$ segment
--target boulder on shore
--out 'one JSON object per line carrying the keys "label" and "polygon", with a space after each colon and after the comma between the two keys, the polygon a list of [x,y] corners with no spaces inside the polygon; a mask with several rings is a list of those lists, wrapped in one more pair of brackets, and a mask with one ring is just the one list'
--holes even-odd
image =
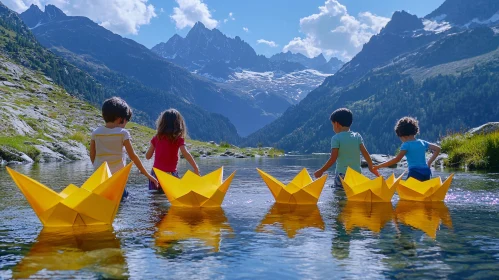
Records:
{"label": "boulder on shore", "polygon": [[468,133],[472,135],[483,134],[489,134],[494,132],[499,131],[499,122],[489,122],[478,127],[470,129],[468,132]]}

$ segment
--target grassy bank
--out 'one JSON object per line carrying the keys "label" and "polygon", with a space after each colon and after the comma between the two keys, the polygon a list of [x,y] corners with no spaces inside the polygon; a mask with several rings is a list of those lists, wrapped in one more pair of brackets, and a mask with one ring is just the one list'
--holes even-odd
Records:
{"label": "grassy bank", "polygon": [[499,132],[496,132],[488,134],[471,135],[463,134],[456,134],[450,135],[444,138],[441,143],[442,151],[448,154],[448,158],[444,162],[446,166],[453,167],[466,167],[473,170],[490,170],[499,168]]}

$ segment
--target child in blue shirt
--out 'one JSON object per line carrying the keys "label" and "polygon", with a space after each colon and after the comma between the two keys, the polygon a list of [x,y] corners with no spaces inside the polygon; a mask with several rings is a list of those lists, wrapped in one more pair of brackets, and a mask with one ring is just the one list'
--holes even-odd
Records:
{"label": "child in blue shirt", "polygon": [[341,188],[342,186],[340,178],[344,178],[348,166],[361,174],[361,163],[360,154],[362,154],[367,162],[371,172],[377,176],[379,176],[373,168],[373,164],[369,154],[364,145],[363,140],[360,134],[355,132],[350,131],[350,127],[353,121],[353,114],[349,109],[341,108],[336,110],[331,114],[330,119],[332,123],[333,129],[336,134],[332,137],[331,144],[331,154],[330,158],[323,167],[315,172],[314,175],[317,178],[321,177],[325,171],[329,169],[336,162],[336,175],[334,183],[334,188]]}
{"label": "child in blue shirt", "polygon": [[[374,168],[377,169],[390,166],[397,163],[405,156],[407,160],[409,172],[407,178],[411,177],[421,181],[426,181],[430,179],[432,175],[430,167],[440,152],[440,147],[436,145],[423,140],[417,139],[415,137],[419,131],[418,121],[416,119],[409,117],[404,117],[398,121],[395,127],[395,131],[397,135],[403,143],[397,156],[393,159],[384,163],[375,166]],[[425,154],[428,149],[434,152],[430,159],[426,162]]]}

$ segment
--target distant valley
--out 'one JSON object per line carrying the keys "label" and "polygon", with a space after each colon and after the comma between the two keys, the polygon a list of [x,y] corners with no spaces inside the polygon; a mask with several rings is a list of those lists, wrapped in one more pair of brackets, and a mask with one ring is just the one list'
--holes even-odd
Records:
{"label": "distant valley", "polygon": [[203,76],[220,85],[242,93],[255,99],[256,103],[268,114],[279,117],[290,105],[298,103],[302,99],[311,91],[321,84],[327,76],[334,74],[344,63],[336,58],[331,58],[328,62],[322,54],[314,58],[309,58],[301,54],[294,54],[290,52],[277,54],[269,58],[257,54],[251,46],[239,37],[231,38],[226,36],[216,28],[211,30],[206,27],[198,21],[184,38],[176,34],[165,43],[161,43],[153,47],[152,51],[170,61],[187,69],[192,72]]}

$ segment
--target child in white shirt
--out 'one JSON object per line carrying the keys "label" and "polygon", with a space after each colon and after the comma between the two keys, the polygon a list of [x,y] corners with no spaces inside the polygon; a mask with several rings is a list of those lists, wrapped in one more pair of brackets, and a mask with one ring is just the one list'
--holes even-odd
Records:
{"label": "child in white shirt", "polygon": [[[104,101],[102,108],[102,115],[105,122],[105,126],[98,127],[92,133],[90,147],[90,157],[95,170],[106,161],[112,174],[114,174],[126,165],[126,152],[130,158],[135,164],[141,172],[145,176],[156,185],[158,184],[156,179],[147,172],[139,158],[134,151],[131,141],[130,133],[124,128],[130,120],[132,116],[132,110],[125,101],[117,97],[113,97]],[[128,193],[125,189],[122,197],[127,197]]]}

